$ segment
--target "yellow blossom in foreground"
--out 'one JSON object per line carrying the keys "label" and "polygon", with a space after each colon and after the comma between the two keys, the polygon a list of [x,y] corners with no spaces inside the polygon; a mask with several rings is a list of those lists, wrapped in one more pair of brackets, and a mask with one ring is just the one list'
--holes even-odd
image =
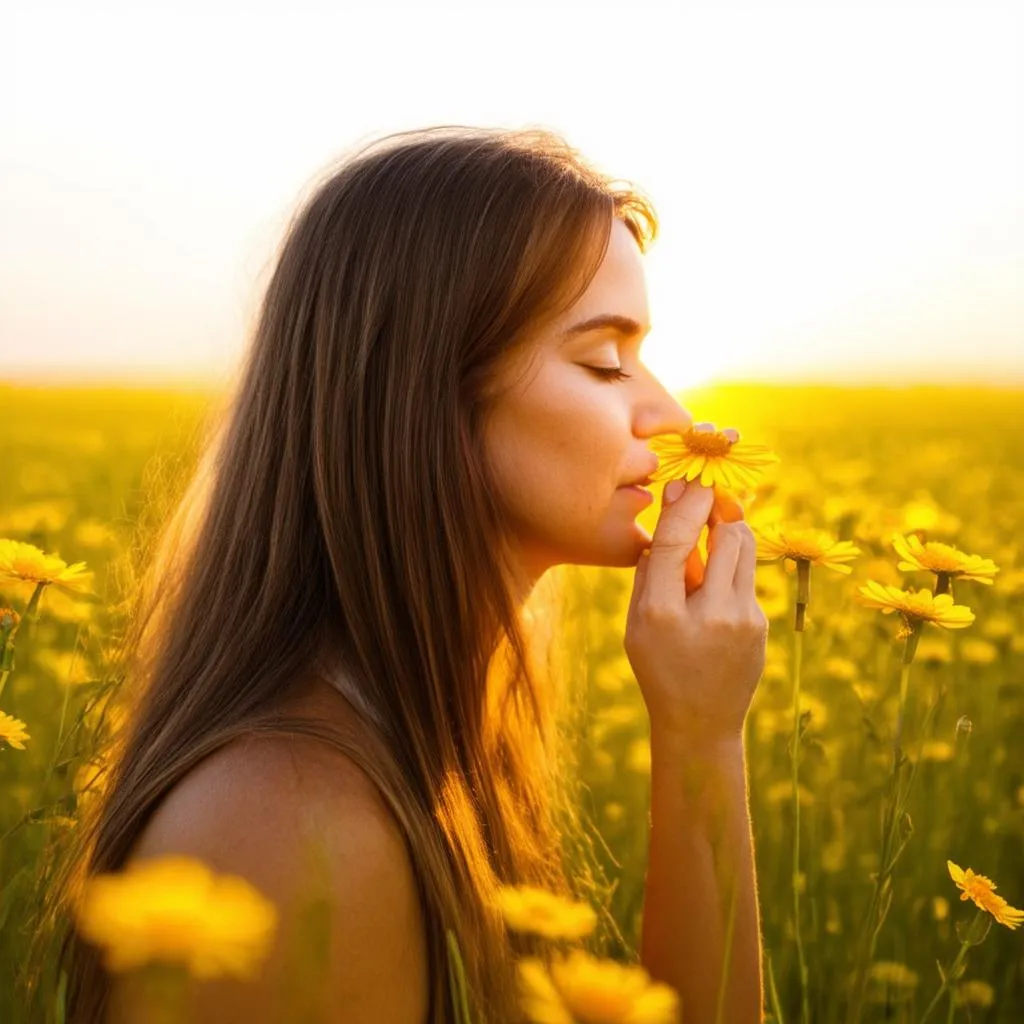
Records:
{"label": "yellow blossom in foreground", "polygon": [[181,855],[138,861],[122,873],[99,875],[87,880],[76,907],[77,927],[85,939],[103,948],[106,969],[123,972],[156,961],[184,964],[195,977],[208,978],[229,974],[243,979],[252,977],[267,954],[277,923],[277,909],[243,878],[215,875],[203,862]]}
{"label": "yellow blossom in foreground", "polygon": [[846,563],[856,558],[861,550],[848,541],[837,541],[824,531],[818,529],[796,527],[784,529],[776,524],[766,524],[754,530],[757,541],[757,559],[759,563],[772,562],[784,559],[792,561],[806,560],[813,566],[822,566],[843,574],[849,574],[853,571]]}
{"label": "yellow blossom in foreground", "polygon": [[589,904],[575,902],[535,886],[502,886],[497,893],[496,901],[507,926],[514,931],[539,934],[550,939],[564,938],[574,940],[590,935],[597,923],[597,914]]}
{"label": "yellow blossom in foreground", "polygon": [[56,555],[48,555],[32,544],[6,539],[0,539],[0,581],[5,580],[35,584],[53,585],[70,593],[91,593],[92,574],[85,571],[85,561],[69,565]]}
{"label": "yellow blossom in foreground", "polygon": [[659,465],[651,480],[656,482],[679,478],[689,481],[699,478],[703,486],[719,485],[730,491],[740,491],[756,488],[765,468],[780,461],[778,456],[765,446],[733,441],[724,431],[706,430],[692,427],[680,434],[664,435],[653,438],[650,445],[651,449],[659,458]]}
{"label": "yellow blossom in foreground", "polygon": [[988,877],[976,874],[969,868],[965,870],[947,859],[947,865],[951,878],[962,891],[961,901],[972,900],[976,906],[992,915],[996,921],[1011,929],[1016,929],[1024,920],[1024,911],[1009,906],[1006,900],[994,892],[996,886]]}
{"label": "yellow blossom in foreground", "polygon": [[935,595],[925,588],[915,591],[905,591],[893,586],[884,585],[870,580],[865,585],[858,588],[859,601],[866,606],[880,608],[886,615],[898,610],[908,622],[931,622],[946,629],[965,628],[974,622],[975,616],[968,606],[955,605],[951,594]]}
{"label": "yellow blossom in foreground", "polygon": [[891,536],[891,542],[900,558],[898,569],[906,571],[924,570],[948,574],[952,578],[958,578],[992,585],[994,575],[1000,571],[993,561],[977,555],[969,555],[947,544],[936,541],[922,542],[917,535],[904,536],[898,533]]}
{"label": "yellow blossom in foreground", "polygon": [[645,968],[596,958],[576,948],[566,957],[556,957],[548,969],[541,960],[533,958],[521,960],[518,965],[521,1005],[528,1018],[536,1024],[677,1024],[679,1011],[679,999],[674,989],[663,983],[653,982]]}
{"label": "yellow blossom in foreground", "polygon": [[30,738],[26,730],[26,724],[20,720],[0,711],[0,742],[6,742],[15,748],[25,750],[24,741]]}

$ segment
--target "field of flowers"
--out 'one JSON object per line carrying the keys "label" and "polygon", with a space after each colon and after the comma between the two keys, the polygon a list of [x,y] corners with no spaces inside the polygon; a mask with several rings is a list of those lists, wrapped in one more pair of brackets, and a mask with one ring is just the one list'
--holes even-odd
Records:
{"label": "field of flowers", "polygon": [[[1023,392],[934,388],[837,389],[748,386],[689,392],[682,399],[696,420],[739,429],[743,440],[766,445],[779,456],[746,502],[746,518],[759,537],[758,598],[771,623],[767,665],[748,719],[747,748],[765,958],[766,1019],[791,1022],[946,1021],[1020,1022],[1024,1015],[1024,884],[1024,441]],[[61,981],[44,962],[44,983],[30,1006],[20,990],[36,907],[56,854],[89,799],[97,732],[116,717],[116,686],[105,671],[133,581],[129,565],[170,500],[165,484],[196,457],[196,428],[214,396],[200,393],[0,388],[0,466],[0,979],[0,1022],[60,1021]],[[650,759],[646,713],[621,642],[633,570],[582,568],[570,573],[573,635],[588,685],[578,747],[587,810],[601,832],[596,854],[608,879],[610,908],[622,937],[614,957],[627,962],[638,944],[646,854]],[[624,977],[607,975],[609,997],[600,1016],[575,1005],[555,972],[530,978],[534,1003],[563,1000],[542,1019],[610,1023],[631,1018],[609,1002],[627,987]],[[509,926],[530,928],[529,906],[510,893]],[[566,926],[580,931],[580,908],[565,908]],[[658,502],[639,518],[653,530]],[[645,1022],[663,1020],[651,1000]]]}

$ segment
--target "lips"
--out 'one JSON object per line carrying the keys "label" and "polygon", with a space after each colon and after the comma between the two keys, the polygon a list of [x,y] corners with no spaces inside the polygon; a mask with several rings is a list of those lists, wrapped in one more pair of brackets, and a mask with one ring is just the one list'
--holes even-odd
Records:
{"label": "lips", "polygon": [[652,462],[648,461],[648,474],[642,477],[626,483],[621,486],[626,487],[635,486],[640,487],[648,487],[653,481],[653,476],[658,470],[660,465],[660,461],[656,456]]}
{"label": "lips", "polygon": [[652,483],[652,479],[650,476],[646,476],[646,477],[633,481],[625,486],[635,486],[646,487]]}

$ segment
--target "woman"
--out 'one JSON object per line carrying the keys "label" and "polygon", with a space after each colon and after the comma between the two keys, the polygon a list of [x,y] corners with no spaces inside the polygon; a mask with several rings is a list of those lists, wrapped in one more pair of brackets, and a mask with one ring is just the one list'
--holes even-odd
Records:
{"label": "woman", "polygon": [[[724,1021],[760,1020],[759,940],[741,732],[743,719],[763,664],[767,625],[753,595],[754,543],[745,522],[726,522],[709,489],[694,485],[664,510],[652,539],[633,521],[644,500],[629,485],[655,468],[646,440],[692,421],[640,360],[640,343],[650,324],[641,257],[658,230],[649,200],[599,174],[550,132],[444,127],[392,135],[351,156],[315,189],[286,234],[229,412],[164,535],[127,644],[133,707],[94,822],[84,831],[88,874],[119,870],[138,858],[182,852],[249,879],[279,905],[282,937],[259,982],[197,982],[188,1019],[198,1021],[305,1019],[295,1000],[306,999],[331,1022],[449,1022],[447,929],[458,939],[478,1020],[517,1021],[514,959],[538,949],[535,939],[505,931],[493,899],[497,885],[528,883],[571,894],[560,843],[566,787],[555,745],[560,691],[540,674],[526,606],[543,574],[557,565],[637,566],[625,642],[652,722],[652,809],[641,958],[654,977],[680,989],[686,1022],[713,1020],[730,930]],[[273,986],[291,977],[282,942],[297,933],[306,839],[322,842],[332,930],[320,979],[277,1004]],[[96,952],[73,934],[66,938],[69,1022],[147,1020],[146,996],[102,971]],[[704,586],[685,593],[684,572],[702,571],[696,537],[706,521],[712,525]]]}

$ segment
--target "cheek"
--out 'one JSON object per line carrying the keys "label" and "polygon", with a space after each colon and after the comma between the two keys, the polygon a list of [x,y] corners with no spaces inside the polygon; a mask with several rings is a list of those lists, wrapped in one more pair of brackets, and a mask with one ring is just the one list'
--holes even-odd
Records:
{"label": "cheek", "polygon": [[559,364],[542,367],[528,385],[505,397],[493,415],[489,432],[490,457],[499,480],[503,497],[519,518],[535,522],[557,516],[567,519],[591,518],[610,503],[628,460],[631,437],[629,410],[615,385],[596,380],[578,367]]}

